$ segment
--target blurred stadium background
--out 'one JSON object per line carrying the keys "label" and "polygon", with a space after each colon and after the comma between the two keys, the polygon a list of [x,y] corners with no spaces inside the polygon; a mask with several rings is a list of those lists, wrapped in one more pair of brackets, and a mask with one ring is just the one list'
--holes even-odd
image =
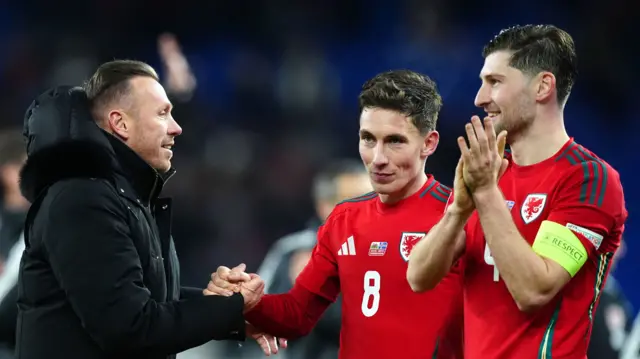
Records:
{"label": "blurred stadium background", "polygon": [[[174,164],[179,173],[168,184],[165,194],[175,196],[174,236],[182,266],[183,284],[203,286],[217,266],[246,262],[250,270],[256,270],[270,244],[281,236],[302,228],[313,214],[310,192],[311,180],[320,167],[335,157],[357,157],[358,93],[362,82],[379,72],[394,68],[408,68],[428,74],[437,81],[445,103],[439,125],[442,138],[437,154],[428,161],[428,171],[450,184],[458,153],[454,140],[470,116],[481,112],[472,105],[482,64],[481,48],[499,29],[516,24],[550,22],[571,32],[577,44],[581,72],[566,109],[568,133],[612,164],[621,174],[630,215],[625,236],[628,250],[614,273],[637,312],[640,302],[639,222],[635,215],[640,209],[639,191],[634,181],[638,160],[635,152],[640,125],[637,107],[640,72],[637,67],[640,47],[632,20],[638,16],[623,0],[611,0],[520,1],[406,0],[402,1],[358,0],[288,1],[284,0],[222,1],[169,0],[143,1],[130,0],[60,1],[25,0],[0,2],[0,130],[20,126],[24,112],[35,95],[53,85],[82,83],[100,63],[117,57],[144,60],[157,68],[164,80],[171,80],[159,49],[159,36],[167,31],[176,35],[198,85],[192,90],[179,80],[166,84],[176,100],[175,116],[185,132],[177,141]],[[174,57],[173,68],[182,66]]]}

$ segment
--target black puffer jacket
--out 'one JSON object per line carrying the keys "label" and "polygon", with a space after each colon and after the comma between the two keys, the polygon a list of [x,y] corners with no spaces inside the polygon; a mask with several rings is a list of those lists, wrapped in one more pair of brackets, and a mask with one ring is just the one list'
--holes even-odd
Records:
{"label": "black puffer jacket", "polygon": [[175,171],[161,176],[122,142],[98,128],[90,117],[84,92],[79,88],[60,87],[41,94],[26,112],[24,130],[29,158],[21,174],[21,189],[26,198],[33,203],[26,220],[25,233],[26,246],[20,269],[18,302],[17,357],[21,359],[52,358],[172,358],[174,354],[214,339],[244,339],[243,298],[239,295],[228,297],[204,297],[199,289],[180,288],[179,266],[171,234],[171,200],[158,198],[164,183]]}

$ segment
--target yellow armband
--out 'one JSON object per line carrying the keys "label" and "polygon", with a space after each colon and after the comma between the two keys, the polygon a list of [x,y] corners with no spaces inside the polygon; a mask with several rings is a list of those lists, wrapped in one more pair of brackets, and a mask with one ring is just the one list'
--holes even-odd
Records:
{"label": "yellow armband", "polygon": [[587,251],[577,236],[567,227],[551,221],[543,221],[535,238],[532,248],[536,253],[542,256],[553,260],[567,270],[572,278],[577,273],[587,260]]}

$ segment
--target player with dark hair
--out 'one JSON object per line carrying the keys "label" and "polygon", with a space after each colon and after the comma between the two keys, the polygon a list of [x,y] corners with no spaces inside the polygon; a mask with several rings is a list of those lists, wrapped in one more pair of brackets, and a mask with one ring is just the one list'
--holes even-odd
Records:
{"label": "player with dark hair", "polygon": [[[407,275],[414,289],[420,291],[434,288],[458,257],[464,269],[465,359],[519,358],[586,358],[594,313],[609,270],[612,258],[619,246],[627,214],[619,175],[611,166],[568,136],[564,126],[563,110],[576,76],[576,55],[573,40],[567,32],[550,25],[514,26],[501,32],[484,48],[485,63],[480,75],[482,83],[474,103],[489,114],[483,125],[476,115],[465,127],[469,145],[461,136],[458,141],[462,156],[457,168],[453,196],[443,218],[414,250]],[[506,138],[512,152],[503,159],[497,144]]]}
{"label": "player with dark hair", "polygon": [[[461,309],[460,276],[453,271],[434,292],[414,294],[405,279],[408,258],[413,247],[441,217],[451,190],[424,172],[426,160],[436,149],[439,139],[436,124],[442,102],[435,83],[426,76],[407,70],[384,72],[366,82],[359,97],[360,112],[359,151],[375,191],[346,201],[336,207],[317,233],[317,242],[308,264],[299,275],[294,286],[288,293],[263,296],[257,305],[247,313],[246,320],[274,336],[294,338],[309,333],[328,306],[342,293],[342,327],[339,357],[344,358],[460,358],[462,346],[457,311]],[[260,297],[261,293],[245,283],[235,284],[255,276],[221,267],[212,277],[208,290],[218,295],[239,290],[245,296]]]}

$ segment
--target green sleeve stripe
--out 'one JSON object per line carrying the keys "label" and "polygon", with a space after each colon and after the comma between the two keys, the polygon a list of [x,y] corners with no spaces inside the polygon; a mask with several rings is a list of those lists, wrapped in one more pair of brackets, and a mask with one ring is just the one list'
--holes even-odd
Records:
{"label": "green sleeve stripe", "polygon": [[440,337],[436,338],[435,346],[434,350],[432,354],[432,359],[437,359],[438,357],[439,341]]}
{"label": "green sleeve stripe", "polygon": [[558,318],[562,303],[562,300],[559,300],[557,306],[552,315],[549,323],[544,333],[542,342],[539,347],[538,359],[552,359],[552,355],[553,339],[555,332],[555,328]]}
{"label": "green sleeve stripe", "polygon": [[[587,202],[594,205],[601,206],[603,201],[606,187],[607,169],[603,162],[583,150],[578,146],[573,152],[576,157],[579,158],[582,164],[584,176],[583,187],[581,193],[581,202]],[[588,188],[591,187],[590,193],[588,193]],[[594,174],[590,174],[592,170]],[[584,191],[584,197],[582,194]]]}
{"label": "green sleeve stripe", "polygon": [[449,197],[451,192],[443,190],[443,186],[439,185],[435,190],[436,191],[440,194],[444,195],[443,196],[448,198]]}
{"label": "green sleeve stripe", "polygon": [[444,203],[447,203],[449,199],[447,195],[446,197],[439,193],[435,191],[432,191],[430,192],[431,196]]}
{"label": "green sleeve stripe", "polygon": [[434,180],[426,187],[420,195],[419,198],[421,198],[425,196],[436,184],[437,182]]}
{"label": "green sleeve stripe", "polygon": [[593,324],[593,312],[596,304],[599,298],[604,286],[606,276],[609,270],[614,253],[612,252],[607,252],[599,255],[597,262],[597,270],[593,290],[593,298],[589,307],[588,315],[592,326]]}
{"label": "green sleeve stripe", "polygon": [[[601,207],[606,193],[606,187],[608,180],[608,169],[605,163],[600,159],[587,152],[582,146],[577,146],[577,151],[581,153],[587,159],[594,162],[594,171],[598,171],[598,167],[601,174],[601,180],[595,182],[600,185],[599,191],[601,191],[597,197],[597,201],[594,200],[598,207]],[[598,175],[598,180],[600,177]]]}
{"label": "green sleeve stripe", "polygon": [[375,192],[369,192],[369,193],[356,197],[345,200],[337,204],[339,205],[343,203],[352,202],[358,202],[370,200],[377,197],[377,193]]}
{"label": "green sleeve stripe", "polygon": [[567,155],[571,149],[572,149],[577,145],[575,142],[571,142],[555,160],[556,162],[566,157],[567,158],[568,158],[571,163],[571,157]]}
{"label": "green sleeve stripe", "polygon": [[440,183],[439,182],[439,186],[443,189],[449,194],[453,191],[452,190],[451,188]]}
{"label": "green sleeve stripe", "polygon": [[[571,151],[579,160],[583,170],[583,180],[581,185],[580,194],[580,202],[587,202],[588,199],[590,204],[594,201],[595,195],[591,196],[588,196],[588,190],[589,186],[593,181],[590,174],[589,168],[589,164],[585,158],[583,157],[581,153],[576,150]],[[594,184],[593,188],[597,188]]]}
{"label": "green sleeve stripe", "polygon": [[590,154],[577,144],[573,150],[567,152],[564,156],[572,166],[579,165],[582,167],[583,177],[579,198],[580,202],[587,203],[594,205],[601,206],[603,202],[605,193],[608,173],[606,165],[599,159]]}

